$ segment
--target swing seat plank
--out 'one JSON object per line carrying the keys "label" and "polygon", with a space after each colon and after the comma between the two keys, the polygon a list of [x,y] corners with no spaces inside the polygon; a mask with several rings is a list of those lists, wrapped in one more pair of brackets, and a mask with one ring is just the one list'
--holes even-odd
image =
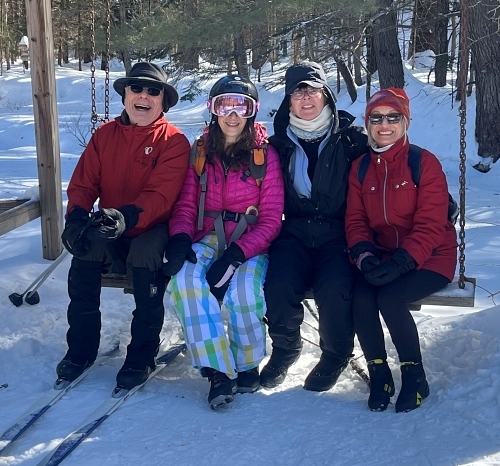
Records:
{"label": "swing seat plank", "polygon": [[[474,307],[476,278],[469,278],[465,277],[465,289],[460,289],[458,285],[459,276],[456,276],[452,282],[442,289],[422,299],[410,304],[410,310],[419,310],[421,305],[455,306],[458,307]],[[313,300],[314,298],[313,292],[309,290],[304,298]]]}
{"label": "swing seat plank", "polygon": [[[421,305],[455,306],[458,307],[474,307],[474,303],[476,278],[465,278],[465,289],[460,289],[458,285],[458,275],[452,282],[444,288],[410,305],[410,310],[419,310]],[[125,275],[113,274],[102,275],[101,284],[103,287],[118,288],[123,288],[125,294],[129,294],[133,293],[133,284],[131,279]],[[308,290],[305,295],[305,299],[315,300],[312,290]]]}
{"label": "swing seat plank", "polygon": [[425,298],[414,303],[414,304],[427,305],[449,306],[466,307],[474,307],[476,280],[475,278],[471,278],[465,277],[465,288],[460,290],[458,283],[460,277],[456,276],[453,281],[444,288],[430,295]]}

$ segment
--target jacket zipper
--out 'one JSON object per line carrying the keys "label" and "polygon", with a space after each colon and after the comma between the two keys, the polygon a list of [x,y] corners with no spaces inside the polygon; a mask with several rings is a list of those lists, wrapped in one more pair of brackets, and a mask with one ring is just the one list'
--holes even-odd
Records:
{"label": "jacket zipper", "polygon": [[394,229],[396,237],[396,248],[400,247],[399,246],[399,236],[397,228],[388,221],[386,204],[387,186],[388,173],[387,162],[380,157],[380,155],[378,155],[377,162],[377,164],[380,164],[380,161],[383,160],[384,162],[385,173],[384,177],[383,192],[383,210],[384,218],[386,222],[387,225],[392,227]]}

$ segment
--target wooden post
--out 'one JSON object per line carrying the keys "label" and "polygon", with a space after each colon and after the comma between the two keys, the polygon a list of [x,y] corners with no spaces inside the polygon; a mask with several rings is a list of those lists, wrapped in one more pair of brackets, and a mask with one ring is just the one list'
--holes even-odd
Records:
{"label": "wooden post", "polygon": [[57,101],[52,31],[51,0],[26,0],[27,24],[29,44],[34,113],[34,119],[39,185],[41,212],[41,224],[43,255],[45,259],[54,260],[62,253],[62,246],[60,238],[62,230],[62,195]]}

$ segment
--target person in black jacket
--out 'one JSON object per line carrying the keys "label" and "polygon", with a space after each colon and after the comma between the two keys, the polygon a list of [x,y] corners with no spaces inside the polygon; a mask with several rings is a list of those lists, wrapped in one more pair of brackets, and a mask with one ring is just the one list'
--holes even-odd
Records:
{"label": "person in black jacket", "polygon": [[275,387],[284,381],[289,367],[299,358],[302,346],[300,328],[304,315],[302,302],[306,291],[312,288],[320,316],[319,326],[321,358],[303,383],[306,390],[323,391],[331,389],[352,356],[354,335],[351,308],[354,268],[348,259],[344,220],[349,172],[352,160],[367,152],[367,138],[364,128],[351,125],[355,117],[344,111],[337,111],[333,93],[328,85],[323,68],[315,62],[305,61],[290,67],[285,74],[285,96],[274,119],[274,133],[269,142],[279,152],[285,183],[285,216],[280,236],[272,243],[269,253],[269,266],[264,287],[267,309],[266,318],[272,343],[272,354],[261,373],[261,386]]}

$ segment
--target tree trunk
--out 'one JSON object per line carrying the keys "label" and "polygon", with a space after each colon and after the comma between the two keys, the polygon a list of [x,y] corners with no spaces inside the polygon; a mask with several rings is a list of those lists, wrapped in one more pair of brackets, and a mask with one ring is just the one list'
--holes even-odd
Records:
{"label": "tree trunk", "polygon": [[363,84],[361,71],[362,45],[361,37],[359,33],[355,33],[354,40],[355,45],[353,61],[354,71],[354,78],[356,86],[360,86]]}
{"label": "tree trunk", "polygon": [[121,53],[122,60],[124,64],[126,74],[127,76],[132,67],[132,65],[129,51],[127,50],[122,50]]}
{"label": "tree trunk", "polygon": [[484,0],[480,2],[469,0],[470,21],[469,32],[471,43],[472,59],[471,63],[473,67],[476,80],[476,109],[475,136],[478,143],[478,155],[484,158],[490,158],[494,164],[500,157],[500,65],[500,35],[498,31],[498,19],[500,7],[500,0]]}
{"label": "tree trunk", "polygon": [[366,44],[366,56],[367,56],[366,60],[367,74],[371,75],[377,71],[377,65],[376,56],[374,48],[374,44],[373,29],[372,27],[367,27],[366,32],[365,40]]}
{"label": "tree trunk", "polygon": [[435,22],[435,51],[436,55],[435,66],[435,81],[434,85],[437,87],[442,87],[446,85],[447,81],[446,81],[448,65],[448,41],[447,34],[448,22],[447,15],[449,11],[449,0],[437,0],[437,8],[438,16]]}
{"label": "tree trunk", "polygon": [[302,34],[298,32],[294,32],[292,37],[293,57],[293,63],[299,63],[301,60],[301,54]]}
{"label": "tree trunk", "polygon": [[357,100],[357,91],[355,82],[351,73],[345,63],[340,56],[334,55],[334,59],[336,63],[338,71],[344,80],[345,84],[346,84],[346,88],[353,103]]}
{"label": "tree trunk", "polygon": [[381,16],[375,21],[373,26],[374,52],[376,56],[380,84],[381,88],[395,87],[400,88],[404,88],[404,74],[402,60],[398,42],[396,18],[396,14],[394,10],[389,10],[392,4],[392,0],[378,0],[379,12],[387,9],[387,13]]}
{"label": "tree trunk", "polygon": [[235,38],[234,43],[234,60],[235,64],[238,74],[245,78],[249,78],[249,74],[245,43],[244,32],[243,32]]}
{"label": "tree trunk", "polygon": [[[435,50],[435,41],[433,25],[434,25],[434,18],[436,18],[436,1],[432,0],[416,0],[412,22],[412,27],[415,33],[411,35],[412,39],[410,42],[410,53],[416,53],[431,50],[437,53]],[[441,0],[437,0],[438,4]]]}
{"label": "tree trunk", "polygon": [[[123,49],[118,52],[121,56],[125,68],[126,76],[131,69],[132,65],[130,55],[130,50],[127,49]],[[126,27],[126,8],[123,2],[119,6],[119,19],[120,29]]]}

